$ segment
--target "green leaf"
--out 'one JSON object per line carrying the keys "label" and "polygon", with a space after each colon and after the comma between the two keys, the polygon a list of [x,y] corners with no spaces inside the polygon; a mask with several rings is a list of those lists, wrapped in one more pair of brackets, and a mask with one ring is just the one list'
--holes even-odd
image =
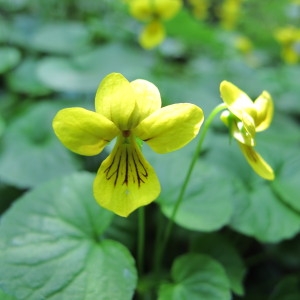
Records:
{"label": "green leaf", "polygon": [[9,11],[16,11],[22,9],[24,9],[28,4],[29,0],[17,0],[13,1],[9,0],[0,0],[0,4],[2,9]]}
{"label": "green leaf", "polygon": [[7,41],[9,37],[9,25],[6,19],[1,15],[0,16],[0,42],[3,43],[7,42]]}
{"label": "green leaf", "polygon": [[282,67],[278,67],[274,70],[273,68],[273,74],[277,74],[273,81],[272,78],[268,81],[272,81],[274,85],[276,82],[281,83],[277,87],[276,95],[279,101],[277,101],[277,109],[288,112],[293,114],[297,113],[298,114],[300,113],[299,102],[298,96],[300,92],[299,84],[297,79],[298,79],[300,75],[300,71],[297,65],[283,65]]}
{"label": "green leaf", "polygon": [[52,128],[52,120],[57,111],[63,107],[61,103],[40,102],[29,107],[10,124],[8,125],[2,138],[2,150],[0,158],[0,177],[3,182],[23,188],[34,186],[57,176],[67,174],[79,169],[81,167],[76,156],[62,145],[55,135]]}
{"label": "green leaf", "polygon": [[275,287],[270,297],[269,296],[269,300],[296,300],[300,299],[300,280],[299,276],[291,275],[283,278]]}
{"label": "green leaf", "polygon": [[133,259],[128,250],[118,242],[104,239],[105,230],[109,227],[113,217],[112,213],[100,207],[93,198],[92,191],[92,184],[94,176],[88,173],[77,173],[70,176],[48,182],[29,192],[19,199],[11,209],[2,217],[0,237],[0,284],[4,290],[15,296],[19,300],[25,299],[36,300],[44,299],[59,300],[63,299],[82,300],[102,300],[111,299],[118,300],[132,299],[137,277]]}
{"label": "green leaf", "polygon": [[[190,230],[207,231],[217,230],[229,222],[232,212],[232,202],[230,198],[231,192],[231,181],[228,181],[226,178],[220,179],[220,173],[217,167],[212,167],[199,161],[196,165],[183,200],[177,213],[174,221],[181,226]],[[150,151],[146,151],[145,155],[149,161],[154,167],[161,182],[162,188],[162,192],[157,201],[165,215],[170,217],[179,193],[179,188],[183,183],[191,159],[191,155],[194,143],[190,143],[187,147],[164,156],[160,156]]]}
{"label": "green leaf", "polygon": [[48,53],[61,54],[66,54],[68,55],[85,50],[88,46],[89,42],[89,33],[86,27],[82,23],[76,22],[67,22],[61,23],[53,23],[45,24],[38,28],[37,32],[33,35],[30,42],[32,48],[39,51]]}
{"label": "green leaf", "polygon": [[253,186],[251,190],[247,190],[244,185],[241,185],[236,182],[235,197],[234,196],[235,206],[235,210],[230,225],[234,229],[240,232],[254,237],[263,242],[277,242],[292,237],[299,232],[300,224],[300,214],[291,209],[275,196],[270,187],[269,183],[258,184]]}
{"label": "green leaf", "polygon": [[0,299],[3,300],[17,300],[16,298],[12,296],[7,294],[3,291],[0,289]]}
{"label": "green leaf", "polygon": [[2,74],[16,66],[19,62],[21,58],[21,54],[19,50],[15,48],[11,47],[3,47],[3,45],[0,49],[0,58],[1,56],[0,65],[0,74]]}
{"label": "green leaf", "polygon": [[225,300],[231,298],[229,283],[228,279],[222,266],[216,261],[208,256],[196,254],[188,254],[177,258],[172,267],[171,272],[173,282],[161,284],[158,300],[180,300],[184,299],[193,300],[203,299],[208,300],[216,300],[220,299]]}
{"label": "green leaf", "polygon": [[21,64],[7,75],[6,78],[9,88],[14,92],[23,94],[27,94],[31,96],[44,96],[50,94],[51,90],[47,86],[41,82],[37,76],[36,70],[37,66],[37,61],[31,58],[23,60]]}
{"label": "green leaf", "polygon": [[[228,137],[221,137],[214,135],[212,139],[212,145],[206,157],[211,164],[217,165],[220,173],[220,177],[216,179],[215,184],[219,185],[219,180],[232,178],[231,193],[230,197],[233,202],[233,214],[230,221],[230,227],[237,231],[246,235],[254,237],[260,241],[265,242],[277,242],[292,237],[299,232],[300,224],[300,214],[288,205],[282,201],[274,191],[273,183],[262,179],[254,172],[248,164],[240,151],[238,145],[233,141],[230,145],[228,142]],[[276,176],[280,167],[284,165],[285,161],[290,154],[296,152],[285,149],[287,144],[293,148],[293,145],[288,138],[284,147],[274,140],[267,137],[262,135],[257,142],[258,146],[258,151],[270,165],[274,168]],[[297,173],[295,180],[297,181]],[[276,139],[279,139],[277,134]],[[265,142],[262,141],[265,137]]]}
{"label": "green leaf", "polygon": [[299,185],[300,171],[300,156],[298,151],[293,155],[289,156],[279,171],[275,181],[273,182],[272,186],[282,201],[296,210],[300,213],[300,206],[299,195],[300,189]]}
{"label": "green leaf", "polygon": [[185,10],[181,10],[176,16],[169,21],[165,22],[166,29],[168,35],[174,36],[182,40],[185,44],[203,46],[207,47],[207,45],[211,46],[208,48],[211,52],[216,46],[220,46],[221,43],[216,40],[214,28],[209,26],[203,22],[198,21],[194,18]]}
{"label": "green leaf", "polygon": [[4,132],[5,126],[6,126],[4,120],[0,114],[0,138]]}
{"label": "green leaf", "polygon": [[118,44],[108,44],[84,54],[78,55],[70,58],[54,57],[49,57],[41,60],[39,64],[37,72],[41,81],[51,88],[58,91],[88,92],[95,91],[102,79],[108,74],[116,71],[121,73],[130,80],[138,78],[146,78],[150,67],[152,63],[151,57],[143,55],[143,52]]}
{"label": "green leaf", "polygon": [[198,252],[209,255],[218,261],[224,268],[227,275],[229,279],[231,288],[234,293],[240,296],[244,294],[243,280],[246,272],[246,269],[242,260],[239,254],[229,240],[222,235],[218,233],[214,233],[212,234],[203,234],[199,236],[193,241],[192,248],[193,252],[197,251]]}

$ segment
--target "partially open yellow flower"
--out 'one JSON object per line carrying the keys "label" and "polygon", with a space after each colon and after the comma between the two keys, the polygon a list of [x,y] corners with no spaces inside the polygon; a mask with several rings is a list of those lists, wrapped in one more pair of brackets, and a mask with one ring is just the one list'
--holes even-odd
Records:
{"label": "partially open yellow flower", "polygon": [[138,79],[130,82],[122,75],[118,73],[112,73],[105,77],[98,87],[95,99],[95,112],[76,107],[63,109],[58,112],[53,121],[53,127],[57,136],[64,145],[75,153],[89,156],[99,154],[111,140],[117,137],[117,141],[110,155],[102,162],[94,182],[94,195],[99,204],[121,216],[126,216],[139,207],[148,204],[156,199],[160,192],[160,184],[154,170],[144,157],[136,141],[137,137],[145,142],[155,151],[159,153],[165,153],[179,149],[188,143],[197,135],[204,118],[202,110],[195,105],[186,103],[173,104],[162,108],[160,94],[156,86],[146,80]]}
{"label": "partially open yellow flower", "polygon": [[173,18],[177,14],[180,9],[182,5],[182,0],[132,0],[128,1],[130,12],[132,16],[139,20],[147,23],[145,27],[141,33],[139,39],[140,44],[146,49],[150,49],[155,47],[161,43],[165,37],[165,30],[162,22],[169,19]]}
{"label": "partially open yellow flower", "polygon": [[221,96],[227,107],[227,109],[221,115],[221,119],[229,128],[233,137],[237,140],[242,151],[242,152],[250,165],[258,175],[268,180],[274,180],[274,173],[272,169],[254,149],[255,143],[255,134],[268,128],[272,120],[274,108],[272,99],[269,93],[265,91],[262,92],[254,102],[249,98],[247,94],[231,83],[227,81],[222,81],[220,87]]}

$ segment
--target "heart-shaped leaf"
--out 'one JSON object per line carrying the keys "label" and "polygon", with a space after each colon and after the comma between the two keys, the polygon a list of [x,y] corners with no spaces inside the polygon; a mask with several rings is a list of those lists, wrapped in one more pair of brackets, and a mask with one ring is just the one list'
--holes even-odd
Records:
{"label": "heart-shaped leaf", "polygon": [[206,255],[194,254],[188,254],[177,258],[172,267],[171,273],[173,282],[162,284],[159,291],[159,300],[177,300],[181,299],[196,300],[202,299],[209,300],[213,300],[220,299],[225,300],[231,298],[229,283],[228,279],[222,266],[218,262]]}
{"label": "heart-shaped leaf", "polygon": [[29,192],[17,200],[14,206],[2,217],[0,230],[0,284],[3,289],[20,300],[25,299],[35,300],[46,299],[59,300],[63,299],[82,300],[102,300],[111,299],[118,300],[132,299],[137,277],[133,259],[128,250],[118,242],[104,239],[104,233],[112,221],[113,214],[99,206],[94,199],[92,193],[92,184],[94,176],[88,173],[78,173],[71,176],[58,179],[48,182]]}

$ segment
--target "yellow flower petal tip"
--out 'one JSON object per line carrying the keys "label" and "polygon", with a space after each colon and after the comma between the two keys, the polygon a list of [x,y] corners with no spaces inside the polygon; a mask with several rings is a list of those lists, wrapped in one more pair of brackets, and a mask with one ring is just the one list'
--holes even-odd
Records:
{"label": "yellow flower petal tip", "polygon": [[161,22],[158,21],[154,21],[145,26],[139,37],[139,42],[142,47],[146,49],[151,49],[161,44],[165,37],[165,30]]}
{"label": "yellow flower petal tip", "polygon": [[167,153],[179,149],[188,143],[197,135],[204,120],[204,115],[202,109],[195,105],[187,103],[179,103],[177,104],[169,105],[155,112],[141,122],[134,130],[137,136],[146,141],[153,150],[158,153]]}
{"label": "yellow flower petal tip", "polygon": [[100,166],[93,185],[94,195],[98,203],[105,208],[121,216],[125,217],[139,207],[149,204],[159,196],[160,190],[160,183],[152,166],[147,162],[137,144],[136,139],[138,138],[149,144],[152,149],[160,154],[176,150],[184,146],[196,136],[203,121],[203,113],[200,108],[192,104],[185,103],[172,105],[161,108],[161,98],[158,88],[151,82],[141,79],[130,82],[120,73],[111,73],[102,80],[96,93],[95,102],[95,112],[80,108],[69,108],[59,111],[53,121],[53,128],[56,135],[65,146],[72,151],[84,155],[95,155],[101,152],[110,141],[117,137],[116,144],[111,154],[104,160]]}
{"label": "yellow flower petal tip", "polygon": [[239,143],[240,148],[246,159],[254,171],[261,177],[267,180],[271,181],[275,179],[275,175],[273,170],[265,160],[255,151],[253,147],[250,147],[243,144]]}
{"label": "yellow flower petal tip", "polygon": [[256,133],[267,129],[270,125],[273,118],[274,108],[272,97],[267,91],[263,91],[259,97],[253,102],[248,95],[233,84],[227,81],[221,81],[220,88],[221,97],[228,108],[221,115],[221,119],[226,126],[229,127],[231,135],[237,140],[244,155],[250,165],[257,174],[263,178],[269,180],[273,180],[275,177],[273,170],[254,149],[255,143],[255,137]]}
{"label": "yellow flower petal tip", "polygon": [[119,131],[113,122],[101,115],[82,108],[76,107],[74,108],[68,108],[60,110],[53,119],[52,125],[55,133],[59,139],[64,145],[65,147],[78,154],[89,156],[99,154],[110,140],[111,141]]}

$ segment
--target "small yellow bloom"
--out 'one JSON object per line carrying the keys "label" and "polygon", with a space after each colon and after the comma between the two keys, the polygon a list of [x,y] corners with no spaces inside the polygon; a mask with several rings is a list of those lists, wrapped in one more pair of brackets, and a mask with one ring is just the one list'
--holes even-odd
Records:
{"label": "small yellow bloom", "polygon": [[163,25],[163,21],[173,18],[177,14],[180,9],[182,5],[182,0],[132,0],[128,1],[130,12],[132,16],[141,21],[147,23],[145,27],[141,33],[139,37],[139,41],[142,46],[146,49],[150,49],[155,47],[163,41],[165,37],[165,30]]}
{"label": "small yellow bloom", "polygon": [[276,39],[281,45],[282,46],[281,55],[284,61],[289,64],[295,64],[299,61],[300,53],[299,49],[300,45],[300,29],[297,28],[292,26],[288,26],[283,28],[278,29],[275,33],[275,37]]}
{"label": "small yellow bloom", "polygon": [[220,8],[220,12],[221,24],[223,28],[230,30],[232,30],[235,26],[239,17],[241,9],[242,1],[244,0],[224,0]]}
{"label": "small yellow bloom", "polygon": [[274,173],[272,169],[254,149],[255,143],[255,134],[268,128],[272,120],[274,108],[272,98],[268,92],[264,91],[261,94],[254,102],[249,98],[247,94],[231,83],[226,81],[222,81],[220,87],[221,96],[227,107],[227,109],[221,115],[221,119],[229,128],[233,137],[237,140],[242,151],[242,152],[250,165],[258,175],[268,180],[274,180]]}
{"label": "small yellow bloom", "polygon": [[191,7],[193,15],[198,19],[203,20],[208,16],[209,5],[209,1],[207,0],[188,0],[188,3]]}
{"label": "small yellow bloom", "polygon": [[242,54],[246,55],[251,53],[253,49],[253,45],[250,39],[245,36],[238,36],[235,40],[234,44],[235,48],[241,52]]}
{"label": "small yellow bloom", "polygon": [[98,87],[95,99],[95,112],[76,107],[63,109],[58,112],[53,121],[53,127],[57,136],[64,145],[75,153],[88,156],[99,154],[111,140],[117,137],[117,141],[111,153],[102,163],[98,171],[93,186],[95,198],[99,204],[121,216],[126,216],[139,207],[148,204],[156,199],[160,192],[160,183],[153,168],[145,159],[136,141],[137,137],[147,143],[157,153],[167,153],[179,149],[188,143],[197,135],[204,118],[202,110],[195,105],[186,103],[173,104],[162,108],[160,94],[156,86],[146,80],[138,79],[130,82],[122,75],[118,73],[112,73],[105,77]]}
{"label": "small yellow bloom", "polygon": [[141,33],[139,37],[139,43],[146,49],[150,49],[161,43],[165,38],[165,30],[163,25],[160,21],[156,20],[153,20],[145,26],[144,30]]}

